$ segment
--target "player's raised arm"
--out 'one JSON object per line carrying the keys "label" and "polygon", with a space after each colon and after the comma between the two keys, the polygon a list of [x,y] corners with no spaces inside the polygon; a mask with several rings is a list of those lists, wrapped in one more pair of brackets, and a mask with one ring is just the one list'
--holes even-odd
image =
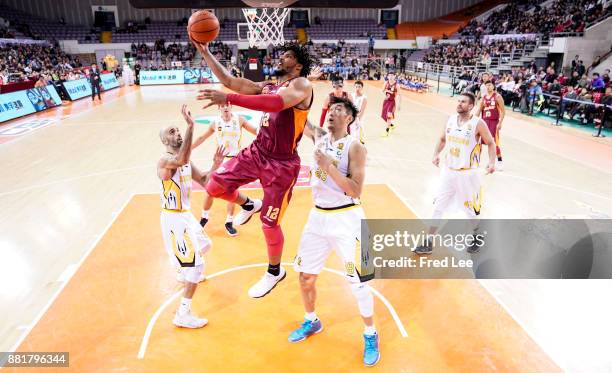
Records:
{"label": "player's raised arm", "polygon": [[312,85],[309,80],[304,77],[299,77],[291,81],[287,88],[280,91],[279,93],[254,95],[230,94],[217,90],[209,89],[202,90],[198,100],[209,100],[209,102],[204,108],[217,104],[224,104],[228,103],[234,105],[253,110],[267,112],[278,112],[295,106],[306,100],[312,93]]}
{"label": "player's raised arm", "polygon": [[359,198],[361,194],[365,177],[366,149],[360,142],[354,140],[349,150],[349,169],[348,176],[345,176],[334,166],[332,158],[325,154],[318,149],[315,153],[315,159],[323,171],[325,171],[344,192],[348,196],[354,198]]}
{"label": "player's raised arm", "polygon": [[211,70],[224,86],[236,92],[247,95],[255,95],[261,93],[263,86],[260,84],[245,78],[235,77],[213,56],[208,47],[208,43],[202,44],[195,42],[193,39],[192,42],[204,59]]}
{"label": "player's raised arm", "polygon": [[314,142],[312,143],[316,143],[317,139],[318,139],[323,136],[327,133],[323,128],[315,126],[308,120],[307,119],[306,124],[304,130],[303,135],[309,138]]}
{"label": "player's raised arm", "polygon": [[485,122],[481,118],[478,122],[476,130],[478,134],[479,134],[481,138],[483,143],[487,146],[489,158],[489,162],[487,166],[487,173],[492,173],[495,171],[496,153],[495,141]]}
{"label": "player's raised arm", "polygon": [[213,123],[211,123],[205,132],[200,136],[196,138],[191,147],[192,150],[199,146],[214,134],[215,129]]}
{"label": "player's raised arm", "polygon": [[187,128],[184,139],[181,138],[177,127],[169,127],[161,131],[160,132],[160,137],[165,146],[172,146],[171,142],[180,141],[180,146],[178,150],[175,154],[168,154],[161,158],[158,164],[158,175],[163,180],[167,180],[171,178],[174,170],[188,163],[190,158],[194,123],[190,113],[186,105],[182,105],[182,113],[187,123]]}
{"label": "player's raised arm", "polygon": [[245,129],[245,130],[254,135],[257,135],[258,128],[254,125],[247,121],[243,116],[239,116],[239,120],[241,127]]}

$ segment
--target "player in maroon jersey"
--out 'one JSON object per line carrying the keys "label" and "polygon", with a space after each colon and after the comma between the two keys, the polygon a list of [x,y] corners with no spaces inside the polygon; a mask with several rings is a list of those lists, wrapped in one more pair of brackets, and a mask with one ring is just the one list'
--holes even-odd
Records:
{"label": "player in maroon jersey", "polygon": [[339,78],[331,82],[334,89],[324,100],[322,114],[321,114],[319,126],[322,128],[324,127],[326,115],[332,102],[334,97],[349,99],[350,101],[350,97],[347,91],[343,91],[344,82],[342,78]]}
{"label": "player in maroon jersey", "polygon": [[[253,215],[261,210],[260,218],[268,250],[269,264],[267,272],[256,284],[249,289],[249,296],[256,298],[265,296],[286,276],[286,272],[280,265],[284,241],[284,237],[279,224],[292,195],[292,190],[300,170],[300,158],[296,150],[303,133],[309,111],[314,97],[313,88],[307,77],[310,72],[312,61],[307,49],[299,44],[287,43],[282,47],[284,51],[277,66],[278,84],[274,85],[269,82],[254,82],[245,78],[233,77],[216,59],[209,51],[207,44],[199,44],[192,41],[210,68],[224,86],[238,93],[229,94],[222,91],[209,89],[201,90],[198,99],[210,101],[204,108],[217,104],[230,104],[264,112],[258,135],[249,147],[244,148],[236,157],[223,164],[211,177],[205,188],[210,196],[239,204],[242,208],[234,220],[235,225],[245,224]],[[238,187],[259,179],[264,192],[263,201],[250,199],[238,191]]]}
{"label": "player in maroon jersey", "polygon": [[502,127],[502,123],[505,116],[505,107],[503,99],[495,90],[493,82],[489,80],[484,83],[487,93],[482,98],[477,112],[477,116],[481,116],[487,125],[495,141],[497,156],[497,163],[496,168],[499,172],[503,170],[502,156],[500,146],[499,132]]}
{"label": "player in maroon jersey", "polygon": [[[389,136],[389,131],[395,128],[395,125],[391,122],[395,119],[396,99],[397,97],[399,100],[398,90],[399,88],[396,79],[395,73],[391,72],[387,74],[388,79],[383,88],[383,93],[385,94],[385,98],[383,102],[381,118],[386,122],[386,128],[383,137]],[[397,105],[398,111],[400,108],[399,101]]]}

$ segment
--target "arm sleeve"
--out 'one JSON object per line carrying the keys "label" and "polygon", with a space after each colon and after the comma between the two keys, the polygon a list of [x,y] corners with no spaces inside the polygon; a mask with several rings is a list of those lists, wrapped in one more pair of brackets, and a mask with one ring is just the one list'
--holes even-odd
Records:
{"label": "arm sleeve", "polygon": [[228,94],[226,99],[228,103],[249,109],[266,112],[278,112],[282,110],[284,105],[282,97],[277,94],[244,95],[240,94]]}

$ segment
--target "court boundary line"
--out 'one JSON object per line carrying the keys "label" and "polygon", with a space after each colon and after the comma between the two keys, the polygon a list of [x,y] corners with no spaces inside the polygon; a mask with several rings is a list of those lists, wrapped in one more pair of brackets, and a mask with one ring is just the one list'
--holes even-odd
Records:
{"label": "court boundary line", "polygon": [[[43,308],[37,315],[33,322],[29,323],[24,331],[17,341],[9,351],[11,352],[15,352],[39,322],[59,296],[67,285],[78,271],[84,262],[98,245],[99,243],[127,206],[132,200],[135,194],[130,194],[117,211],[113,212],[113,216],[101,232],[95,239],[90,247],[76,264],[76,270],[63,282]],[[70,264],[67,266],[74,265],[75,264]]]}
{"label": "court boundary line", "polygon": [[[144,359],[153,329],[159,317],[172,302],[182,294],[183,289],[181,289],[168,298],[165,302],[161,304],[150,319],[144,334],[142,338],[140,347],[136,358],[140,360]],[[371,289],[373,294],[386,306],[400,333],[403,338],[407,338],[408,334],[405,329],[399,317],[392,304],[380,292],[369,285],[366,286]],[[268,263],[258,263],[228,268],[205,277],[207,282],[208,280],[228,273],[246,269],[268,266]],[[345,277],[345,274],[339,271],[325,267],[322,270]],[[280,262],[284,266],[292,266],[294,263],[284,262]]]}
{"label": "court boundary line", "polygon": [[562,371],[566,370],[558,359],[554,357],[550,350],[545,347],[545,344],[541,343],[538,338],[535,338],[535,334],[528,328],[526,326],[510,308],[492,289],[487,283],[487,280],[491,281],[491,279],[475,279],[493,298],[502,308],[521,328],[534,343],[541,348],[544,353],[549,357],[551,361],[559,367]]}
{"label": "court boundary line", "polygon": [[[475,279],[485,291],[490,294],[497,303],[519,326],[536,345],[539,346],[551,361],[563,370],[563,368],[559,361],[552,356],[554,356],[544,345],[539,339],[535,338],[535,334],[531,331],[526,326],[509,307],[492,289],[487,283],[485,279]],[[406,207],[412,210],[415,214],[416,218],[422,220],[416,213],[416,211],[409,205],[405,202],[405,198],[395,190],[392,186],[388,185],[389,188],[397,195],[398,199],[404,203]]]}

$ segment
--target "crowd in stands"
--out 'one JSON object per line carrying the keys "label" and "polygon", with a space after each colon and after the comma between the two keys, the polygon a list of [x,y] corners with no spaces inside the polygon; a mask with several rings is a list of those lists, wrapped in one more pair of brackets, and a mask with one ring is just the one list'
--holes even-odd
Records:
{"label": "crowd in stands", "polygon": [[[453,85],[456,92],[469,91],[478,95],[481,91],[481,84],[486,80],[492,80],[507,105],[522,112],[532,114],[543,112],[570,120],[576,119],[582,124],[600,123],[607,109],[607,120],[612,120],[610,113],[612,109],[612,83],[610,79],[610,69],[605,70],[603,74],[586,72],[585,68],[576,55],[570,75],[564,75],[558,72],[554,64],[539,68],[533,63],[529,66],[520,68],[514,68],[511,73],[506,73],[499,76],[492,76],[486,73],[480,76],[473,71],[465,69]],[[589,105],[589,103],[599,104],[608,106]],[[612,126],[612,122],[605,125]]]}
{"label": "crowd in stands", "polygon": [[518,51],[522,51],[527,48],[535,48],[535,42],[524,38],[517,39],[497,40],[486,43],[479,39],[473,40],[465,38],[457,44],[438,43],[432,46],[423,59],[424,62],[443,65],[460,66],[475,66],[478,64],[489,66],[495,58],[501,63],[510,61],[512,53]]}
{"label": "crowd in stands", "polygon": [[144,43],[137,44],[132,42],[131,49],[132,55],[143,65],[154,67],[170,66],[172,61],[192,61],[196,54],[196,48],[191,44],[186,44],[172,43],[167,45],[164,39],[157,39],[152,47]]}
{"label": "crowd in stands", "polygon": [[465,27],[459,30],[460,35],[478,38],[485,34],[518,34],[533,33],[548,34],[552,32],[583,32],[586,26],[611,11],[612,7],[604,9],[602,0],[558,0],[548,7],[541,7],[538,3],[534,6],[533,2],[514,2],[499,11],[495,12],[482,22],[474,20]]}
{"label": "crowd in stands", "polygon": [[78,57],[71,56],[62,52],[58,46],[34,44],[30,45],[26,44],[7,44],[0,46],[0,84],[5,84],[12,82],[31,80],[37,81],[41,76],[48,80],[59,80],[63,78],[68,78],[73,69],[82,67],[82,64]]}

